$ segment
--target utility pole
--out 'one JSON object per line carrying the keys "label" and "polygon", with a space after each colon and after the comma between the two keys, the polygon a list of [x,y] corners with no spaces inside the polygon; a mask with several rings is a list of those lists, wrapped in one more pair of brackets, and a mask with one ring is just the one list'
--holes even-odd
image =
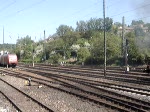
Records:
{"label": "utility pole", "polygon": [[20,41],[19,45],[20,53],[20,63],[21,61],[21,41],[19,39],[19,35],[18,37],[18,41]]}
{"label": "utility pole", "polygon": [[129,70],[128,61],[128,39],[126,39],[125,44],[125,65],[126,69],[125,72],[126,74]]}
{"label": "utility pole", "polygon": [[33,61],[32,65],[34,68],[34,57],[35,53],[34,42],[31,44],[33,44],[32,47],[33,47],[32,56]]}
{"label": "utility pole", "polygon": [[122,22],[122,56],[124,56],[124,45],[125,47],[124,40],[124,17],[123,15]]}
{"label": "utility pole", "polygon": [[103,0],[103,11],[104,25],[104,76],[106,76],[106,32],[105,19],[105,0]]}
{"label": "utility pole", "polygon": [[125,38],[124,34],[125,36],[125,19],[123,16],[122,21],[122,52],[123,60],[125,68],[125,72],[126,74],[129,70],[128,63],[128,55],[127,51],[128,47],[128,42],[127,38]]}
{"label": "utility pole", "polygon": [[44,32],[44,40],[43,44],[44,56],[44,62],[46,59],[46,55],[45,42],[45,29]]}
{"label": "utility pole", "polygon": [[4,25],[3,27],[3,55],[4,53]]}
{"label": "utility pole", "polygon": [[[4,25],[3,27],[3,56],[4,54]],[[4,57],[3,59],[3,66],[4,64]]]}

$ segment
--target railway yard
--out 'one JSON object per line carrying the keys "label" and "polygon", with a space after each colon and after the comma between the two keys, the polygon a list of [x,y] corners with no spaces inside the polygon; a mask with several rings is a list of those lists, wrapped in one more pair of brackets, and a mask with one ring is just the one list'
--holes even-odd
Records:
{"label": "railway yard", "polygon": [[107,73],[105,78],[103,72],[103,68],[97,67],[75,66],[57,66],[46,64],[37,64],[33,67],[29,65],[20,64],[15,68],[0,68],[0,103],[0,111],[5,112],[66,112],[125,112],[150,112],[150,75],[142,72],[144,68],[130,68],[130,71],[126,74],[124,68],[118,67],[107,67]]}

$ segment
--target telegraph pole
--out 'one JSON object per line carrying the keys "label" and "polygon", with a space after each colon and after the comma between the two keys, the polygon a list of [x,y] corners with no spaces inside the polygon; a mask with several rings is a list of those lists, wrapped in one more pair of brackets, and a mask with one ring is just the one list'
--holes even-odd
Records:
{"label": "telegraph pole", "polygon": [[[32,44],[33,49],[32,52],[32,58],[33,59],[32,62],[33,60],[32,64],[33,68],[34,66],[34,57],[35,53],[34,42]],[[35,38],[36,38],[36,37],[35,36]]]}
{"label": "telegraph pole", "polygon": [[19,34],[18,36],[18,41],[20,41],[19,43],[20,55],[20,63],[21,61],[21,42],[19,39]]}
{"label": "telegraph pole", "polygon": [[4,53],[4,25],[3,27],[3,55]]}
{"label": "telegraph pole", "polygon": [[125,72],[126,74],[129,70],[128,61],[128,51],[127,53],[128,47],[128,39],[124,36],[125,34],[125,19],[123,15],[122,22],[122,55],[125,68]]}
{"label": "telegraph pole", "polygon": [[105,19],[105,0],[103,0],[103,11],[104,25],[104,76],[106,76],[106,32]]}
{"label": "telegraph pole", "polygon": [[46,60],[46,56],[45,43],[45,29],[44,32],[44,41],[43,45],[44,55],[44,62]]}
{"label": "telegraph pole", "polygon": [[125,45],[124,40],[124,17],[123,15],[122,22],[122,55],[124,58],[124,49]]}
{"label": "telegraph pole", "polygon": [[[4,25],[3,27],[3,56],[4,54]],[[3,59],[3,66],[4,64],[4,57]]]}

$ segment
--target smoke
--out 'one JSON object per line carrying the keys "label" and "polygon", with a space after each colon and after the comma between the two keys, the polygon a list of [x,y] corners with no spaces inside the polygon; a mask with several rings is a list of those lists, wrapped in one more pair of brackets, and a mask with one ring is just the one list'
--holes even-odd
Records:
{"label": "smoke", "polygon": [[141,49],[141,51],[146,48],[150,48],[150,34],[148,33],[143,37],[136,37],[136,43],[138,46],[140,51]]}
{"label": "smoke", "polygon": [[[150,0],[135,0],[131,2],[133,9],[135,9],[134,11],[136,16],[135,21],[137,21],[141,20],[145,23],[143,24],[150,23],[150,11],[149,13],[150,9]],[[145,54],[150,56],[150,49],[149,51],[150,47],[150,32],[146,32],[144,36],[136,37],[136,43],[135,43],[139,50],[142,54]],[[142,29],[146,28],[147,27],[143,27]],[[140,31],[139,34],[141,33]]]}
{"label": "smoke", "polygon": [[150,8],[150,0],[139,0],[141,1],[137,3],[139,4],[135,4],[134,2],[134,7],[136,7],[136,10],[135,11],[138,19],[140,19],[147,23],[149,23],[150,21],[150,12],[149,14]]}

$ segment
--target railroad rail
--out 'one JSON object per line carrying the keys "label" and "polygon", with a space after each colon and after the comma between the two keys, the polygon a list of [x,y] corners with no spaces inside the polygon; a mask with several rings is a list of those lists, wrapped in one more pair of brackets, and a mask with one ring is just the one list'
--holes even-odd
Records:
{"label": "railroad rail", "polygon": [[[138,100],[136,100],[133,104],[132,102],[128,102],[128,101],[122,98],[117,97],[119,98],[112,97],[109,93],[109,96],[107,93],[107,97],[103,92],[102,96],[100,93],[101,93],[100,88],[92,87],[91,85],[89,88],[89,84],[87,85],[80,82],[81,83],[77,82],[73,81],[75,80],[71,80],[61,77],[62,78],[56,76],[59,74],[50,74],[41,71],[37,71],[30,68],[30,69],[28,68],[30,72],[41,74],[44,75],[45,73],[47,77],[49,75],[50,77],[51,78],[58,81],[59,82],[61,82],[62,86],[65,86],[65,88],[69,88],[64,90],[63,91],[66,91],[72,94],[78,95],[78,96],[86,98],[85,97],[85,96],[89,98],[89,100],[95,100],[93,101],[104,105],[107,107],[108,105],[109,107],[117,109],[119,106],[120,108],[120,109],[126,108],[124,109],[126,110],[120,110],[123,111],[129,111],[131,110],[129,109],[143,112],[149,110],[150,110],[149,107],[149,103],[148,105],[148,106],[147,106],[143,104],[134,103]],[[25,74],[24,74],[20,76],[25,76]],[[114,103],[112,103],[110,105],[110,101]],[[82,94],[81,96],[81,92],[82,90]],[[145,103],[147,104],[147,102],[143,102]],[[120,107],[119,105],[123,105]],[[99,102],[97,101],[98,99],[99,101]],[[103,91],[104,93],[104,88]],[[62,91],[62,87],[61,89]],[[69,91],[67,90],[69,89]],[[80,96],[79,94],[80,92]],[[117,104],[118,104],[119,104],[118,106]],[[75,89],[72,89],[73,88]],[[105,92],[106,94],[106,91]],[[111,93],[112,95],[112,92]],[[130,99],[131,101],[131,98]]]}
{"label": "railroad rail", "polygon": [[[35,68],[39,68],[40,69],[53,71],[55,72],[75,74],[77,75],[90,77],[101,78],[106,79],[119,81],[131,83],[140,84],[146,85],[150,85],[150,76],[139,76],[138,74],[142,74],[141,73],[137,73],[139,72],[136,73],[137,75],[135,75],[135,72],[132,74],[132,72],[127,74],[126,74],[122,71],[123,72],[119,72],[116,70],[117,71],[113,70],[107,70],[107,74],[105,78],[103,75],[103,71],[102,69],[98,69],[86,68],[88,67],[84,68],[74,67],[73,68],[69,67],[63,67],[47,66],[42,66],[36,65]],[[142,73],[143,74],[147,74],[146,73]]]}
{"label": "railroad rail", "polygon": [[[0,79],[0,80],[3,84],[4,87],[8,89],[8,87],[11,92],[9,94],[7,91],[7,94],[4,90],[3,92],[1,91],[4,96],[13,104],[17,111],[22,112],[28,111],[33,112],[35,112],[37,109],[37,107],[40,107],[38,108],[41,111],[54,112],[54,111],[45,105],[33,98],[24,92],[22,91],[10,84],[6,81],[1,78]],[[14,93],[16,94],[11,94]],[[17,99],[20,98],[22,99]],[[22,102],[24,103],[19,103]]]}

